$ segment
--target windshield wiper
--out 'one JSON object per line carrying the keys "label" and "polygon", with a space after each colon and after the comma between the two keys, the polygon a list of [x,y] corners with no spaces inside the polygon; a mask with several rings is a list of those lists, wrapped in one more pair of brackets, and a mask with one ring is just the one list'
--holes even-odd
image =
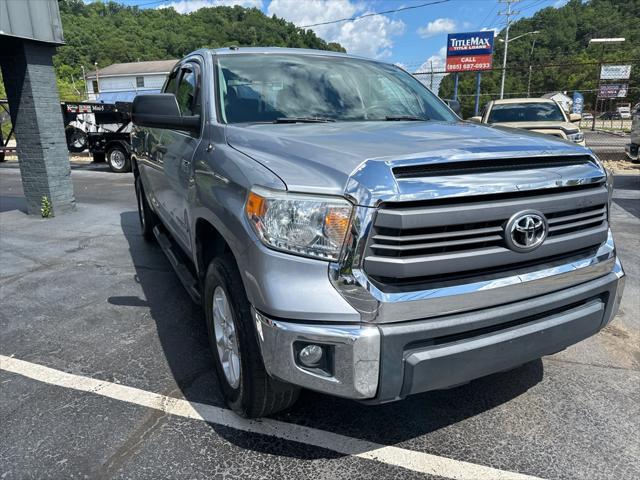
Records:
{"label": "windshield wiper", "polygon": [[335,122],[335,120],[330,118],[320,117],[281,117],[276,119],[273,123],[320,123]]}
{"label": "windshield wiper", "polygon": [[426,121],[429,119],[428,118],[416,116],[406,115],[398,115],[396,116],[386,116],[385,119],[387,121]]}

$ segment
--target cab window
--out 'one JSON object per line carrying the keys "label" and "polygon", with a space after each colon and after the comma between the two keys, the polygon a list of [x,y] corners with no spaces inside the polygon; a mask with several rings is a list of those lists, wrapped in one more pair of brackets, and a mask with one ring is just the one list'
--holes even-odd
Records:
{"label": "cab window", "polygon": [[198,81],[198,67],[194,64],[190,64],[187,66],[182,68],[182,74],[175,93],[182,116],[200,115],[200,107]]}
{"label": "cab window", "polygon": [[175,93],[179,78],[181,71],[179,70],[174,70],[174,71],[170,73],[168,80],[163,91],[163,93]]}

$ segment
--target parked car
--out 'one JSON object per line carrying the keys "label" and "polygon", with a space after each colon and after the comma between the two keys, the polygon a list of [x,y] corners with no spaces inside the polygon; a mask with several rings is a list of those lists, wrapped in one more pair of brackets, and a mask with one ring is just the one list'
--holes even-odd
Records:
{"label": "parked car", "polygon": [[555,100],[542,98],[516,98],[512,99],[493,100],[485,106],[480,116],[472,117],[472,121],[504,127],[518,128],[555,136],[585,146],[584,136],[579,127],[573,122],[579,122],[583,116],[579,114],[567,114]]}
{"label": "parked car", "polygon": [[603,120],[621,120],[622,116],[619,112],[615,111],[611,111],[609,112],[605,112],[598,116],[598,119]]}
{"label": "parked car", "polygon": [[628,104],[619,105],[616,110],[620,115],[621,120],[622,119],[628,119],[632,118],[631,108],[631,104],[627,103]]}
{"label": "parked car", "polygon": [[581,121],[592,121],[593,119],[593,114],[588,112],[585,112],[581,114]]}
{"label": "parked car", "polygon": [[138,95],[133,103],[132,161],[142,234],[147,239],[156,238],[194,301],[202,305],[218,377],[228,405],[239,414],[255,418],[292,406],[301,387],[374,405],[394,401],[419,392],[447,388],[551,354],[592,335],[608,324],[618,309],[624,278],[608,222],[612,180],[591,150],[549,136],[464,122],[415,78],[394,65],[326,51],[244,47],[196,51],[178,62],[159,95]]}

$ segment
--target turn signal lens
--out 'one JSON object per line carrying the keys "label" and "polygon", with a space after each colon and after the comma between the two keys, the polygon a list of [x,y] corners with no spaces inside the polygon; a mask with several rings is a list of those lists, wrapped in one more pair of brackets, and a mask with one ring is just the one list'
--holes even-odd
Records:
{"label": "turn signal lens", "polygon": [[265,198],[253,192],[249,192],[245,210],[247,214],[250,219],[256,217],[260,218],[264,216],[266,205]]}
{"label": "turn signal lens", "polygon": [[334,261],[338,259],[350,224],[353,207],[347,200],[339,197],[325,197],[272,191],[257,187],[249,193],[245,207],[247,218],[264,244],[272,248],[310,257]]}

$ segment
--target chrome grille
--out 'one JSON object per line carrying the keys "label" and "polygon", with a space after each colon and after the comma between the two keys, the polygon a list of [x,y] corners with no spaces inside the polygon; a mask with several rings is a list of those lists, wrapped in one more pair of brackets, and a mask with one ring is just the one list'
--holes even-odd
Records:
{"label": "chrome grille", "polygon": [[[487,197],[476,196],[461,203],[460,199],[388,204],[383,204],[377,213],[367,245],[364,264],[365,272],[383,283],[411,282],[424,277],[440,277],[444,280],[446,275],[458,275],[465,272],[485,272],[489,274],[495,270],[505,270],[505,266],[534,262],[543,263],[552,257],[569,256],[601,244],[607,237],[607,190],[603,184],[566,188]],[[504,227],[510,217],[518,212],[531,209],[540,211],[546,216],[549,226],[548,236],[542,246],[532,252],[520,253],[508,249],[504,240]]]}

